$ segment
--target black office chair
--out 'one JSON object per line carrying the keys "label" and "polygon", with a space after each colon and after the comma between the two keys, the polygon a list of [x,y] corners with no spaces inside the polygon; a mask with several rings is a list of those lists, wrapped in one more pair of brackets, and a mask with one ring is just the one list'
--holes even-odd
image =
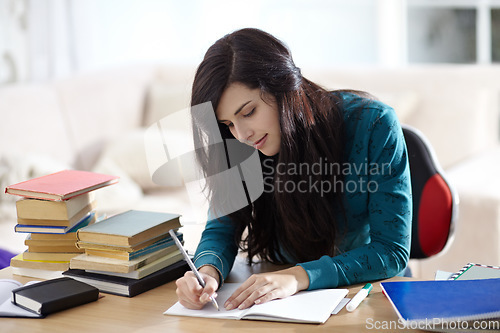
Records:
{"label": "black office chair", "polygon": [[406,142],[410,167],[413,201],[412,236],[410,258],[419,259],[431,257],[445,250],[452,243],[458,212],[458,196],[452,185],[447,181],[436,157],[431,145],[421,132],[407,125],[403,125],[403,132]]}

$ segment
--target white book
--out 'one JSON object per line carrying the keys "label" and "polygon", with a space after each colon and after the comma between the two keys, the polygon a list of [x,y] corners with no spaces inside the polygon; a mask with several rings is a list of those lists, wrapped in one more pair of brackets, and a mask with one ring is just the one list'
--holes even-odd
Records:
{"label": "white book", "polygon": [[326,322],[339,303],[344,299],[348,292],[348,289],[325,289],[310,291],[302,291],[290,297],[275,300],[262,304],[255,305],[245,310],[234,309],[228,311],[222,306],[225,302],[239,286],[239,283],[225,283],[218,292],[217,302],[221,304],[219,312],[209,302],[202,310],[195,310],[187,309],[178,302],[163,313],[169,315],[186,316],[225,319],[242,319],[271,321],[320,324]]}
{"label": "white book", "polygon": [[18,267],[12,267],[11,265],[12,273],[12,274],[17,275],[42,279],[46,280],[51,279],[63,277],[62,273],[65,271],[53,271],[49,270],[32,268]]}

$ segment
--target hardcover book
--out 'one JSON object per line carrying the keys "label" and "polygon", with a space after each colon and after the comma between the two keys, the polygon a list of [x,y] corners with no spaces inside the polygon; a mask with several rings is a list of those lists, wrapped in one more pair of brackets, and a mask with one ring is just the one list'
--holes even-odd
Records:
{"label": "hardcover book", "polygon": [[12,291],[12,303],[33,312],[41,315],[45,315],[84,304],[97,300],[99,296],[99,292],[97,288],[87,284],[68,277],[64,277],[56,279],[48,280],[34,284],[17,288]]}
{"label": "hardcover book", "polygon": [[39,234],[28,234],[24,242],[25,246],[76,246],[76,237],[75,235],[75,239],[65,239],[61,238],[59,239],[55,238],[51,240],[43,239],[36,239],[32,236]]}
{"label": "hardcover book", "polygon": [[[33,233],[29,234],[30,239],[36,241],[73,241],[76,245],[77,239],[76,232],[76,228],[85,226],[87,225],[77,225],[66,233],[64,234],[57,234],[37,233]],[[95,220],[95,217],[92,221],[93,224]]]}
{"label": "hardcover book", "polygon": [[77,196],[118,182],[118,177],[114,176],[85,171],[73,170],[65,170],[58,172],[29,180],[9,186],[5,189],[5,193],[31,198],[50,200],[66,200]]}
{"label": "hardcover book", "polygon": [[87,272],[92,273],[102,274],[134,279],[141,279],[149,275],[184,259],[180,251],[178,249],[173,252],[158,259],[144,266],[132,271],[128,273],[119,273],[94,270],[86,270]]}
{"label": "hardcover book", "polygon": [[136,251],[132,252],[111,250],[109,251],[105,250],[101,250],[87,249],[83,251],[89,256],[95,256],[116,259],[129,261],[132,260],[137,259],[151,253],[158,251],[162,249],[174,250],[177,248],[172,240],[169,246],[152,246]]}
{"label": "hardcover book", "polygon": [[177,246],[172,246],[149,253],[136,259],[127,260],[82,254],[71,259],[70,266],[73,269],[94,270],[99,271],[121,273],[129,273],[153,262],[177,250]]}
{"label": "hardcover book", "polygon": [[58,253],[54,252],[30,252],[26,251],[22,253],[23,257],[23,260],[28,261],[34,260],[37,261],[51,261],[58,262],[56,261],[64,262],[68,262],[74,257],[80,255],[80,253],[72,252],[62,252]]}
{"label": "hardcover book", "polygon": [[32,245],[28,246],[28,252],[35,253],[82,253],[85,251],[84,250],[77,248],[75,243],[68,245],[41,245],[43,246],[36,245]]}
{"label": "hardcover book", "polygon": [[93,201],[93,193],[89,192],[64,201],[56,201],[36,199],[24,198],[16,201],[17,217],[20,219],[30,219],[53,220],[69,220],[76,214]]}
{"label": "hardcover book", "polygon": [[134,252],[145,248],[153,244],[166,238],[166,237],[170,237],[169,234],[162,234],[147,240],[130,246],[127,246],[99,243],[77,241],[77,247],[84,249],[102,250],[111,251],[119,251]]}
{"label": "hardcover book", "polygon": [[[81,228],[91,225],[95,222],[95,212],[93,211],[86,216],[74,225],[72,226],[60,226],[38,225],[25,225],[17,224],[15,227],[15,231],[21,233],[31,233],[32,238],[36,233],[49,234],[63,234],[75,232]],[[70,236],[68,237],[72,238],[75,236]]]}
{"label": "hardcover book", "polygon": [[[85,254],[92,256],[96,256],[119,259],[124,260],[130,260],[138,258],[150,253],[169,247],[173,248],[177,248],[173,239],[169,236],[161,239],[157,241],[152,244],[138,250],[132,251],[127,247],[122,248],[118,247],[100,248],[97,247],[95,248],[91,246],[92,243],[80,243],[79,246],[81,248],[83,244],[85,244]],[[178,233],[178,237],[181,243],[183,243],[183,237],[182,233]]]}
{"label": "hardcover book", "polygon": [[84,207],[70,218],[65,220],[64,219],[60,220],[56,220],[36,218],[32,219],[22,218],[17,218],[17,223],[20,225],[32,225],[53,226],[57,226],[70,227],[76,225],[80,221],[88,214],[95,209],[97,203],[93,202]]}
{"label": "hardcover book", "polygon": [[[13,268],[23,268],[37,270],[41,269],[51,271],[64,271],[70,268],[70,261],[54,261],[32,260],[27,260],[23,259],[23,253],[21,253],[12,258],[9,265]],[[22,275],[21,273],[17,275]]]}
{"label": "hardcover book", "polygon": [[141,279],[133,279],[86,272],[83,270],[71,269],[63,273],[63,275],[68,276],[80,281],[87,283],[96,287],[102,292],[123,296],[132,297],[142,293],[179,278],[190,268],[184,260],[182,260]]}
{"label": "hardcover book", "polygon": [[167,234],[170,229],[176,229],[181,227],[179,219],[180,215],[174,214],[134,210],[130,210],[111,217],[93,225],[78,230],[77,235],[79,241],[121,246],[132,246],[163,234]]}
{"label": "hardcover book", "polygon": [[44,280],[52,279],[62,277],[62,273],[68,269],[70,268],[68,268],[61,270],[55,271],[57,270],[53,270],[34,268],[30,268],[12,267],[12,274],[27,277],[31,277]]}

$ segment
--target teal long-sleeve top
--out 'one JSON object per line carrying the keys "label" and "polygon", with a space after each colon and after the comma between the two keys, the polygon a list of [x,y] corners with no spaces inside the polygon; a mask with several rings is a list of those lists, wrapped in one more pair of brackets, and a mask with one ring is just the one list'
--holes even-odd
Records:
{"label": "teal long-sleeve top", "polygon": [[[289,262],[301,266],[309,276],[309,290],[336,287],[392,277],[402,272],[406,267],[409,257],[410,247],[412,207],[410,174],[405,141],[397,116],[392,108],[378,101],[360,97],[351,93],[337,93],[340,98],[340,106],[344,116],[345,151],[343,204],[345,212],[345,219],[339,219],[340,229],[346,231],[339,240],[339,254],[333,257],[325,255],[313,261],[299,263]],[[194,257],[195,266],[211,265],[217,269],[222,279],[226,278],[232,267],[238,248],[234,240],[235,230],[228,217],[213,219],[209,218]]]}

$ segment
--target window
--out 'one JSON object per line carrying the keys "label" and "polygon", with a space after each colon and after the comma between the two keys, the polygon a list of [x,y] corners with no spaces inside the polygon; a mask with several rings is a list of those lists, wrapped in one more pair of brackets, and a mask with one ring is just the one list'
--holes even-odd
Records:
{"label": "window", "polygon": [[500,0],[494,0],[408,0],[407,13],[407,46],[409,63],[489,63],[500,62]]}
{"label": "window", "polygon": [[491,37],[492,48],[491,57],[493,62],[499,63],[500,61],[500,8],[496,8],[491,10],[491,27],[492,39]]}

